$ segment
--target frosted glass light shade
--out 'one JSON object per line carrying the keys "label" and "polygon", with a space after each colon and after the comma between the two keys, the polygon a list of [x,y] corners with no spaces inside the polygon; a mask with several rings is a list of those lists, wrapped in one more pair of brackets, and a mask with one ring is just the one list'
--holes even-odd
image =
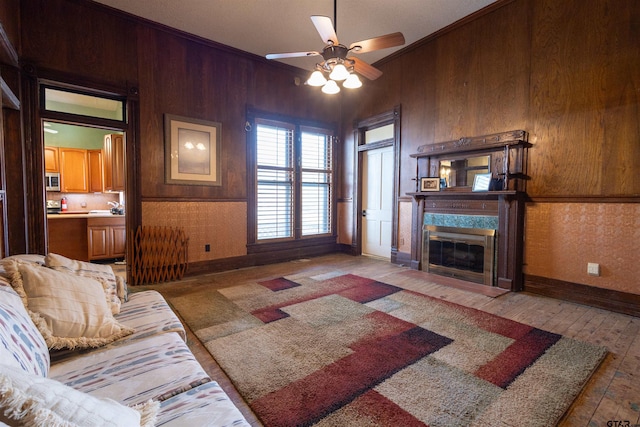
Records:
{"label": "frosted glass light shade", "polygon": [[328,94],[334,94],[339,93],[340,89],[337,84],[334,80],[329,80],[321,89],[323,93]]}
{"label": "frosted glass light shade", "polygon": [[348,78],[350,74],[349,72],[343,64],[337,64],[333,69],[329,77],[333,80],[337,81],[341,81],[346,79]]}
{"label": "frosted glass light shade", "polygon": [[307,81],[307,84],[311,86],[322,86],[328,82],[321,71],[316,70],[312,73]]}
{"label": "frosted glass light shade", "polygon": [[347,88],[352,89],[358,88],[362,86],[362,83],[356,74],[350,74],[343,84],[343,87]]}

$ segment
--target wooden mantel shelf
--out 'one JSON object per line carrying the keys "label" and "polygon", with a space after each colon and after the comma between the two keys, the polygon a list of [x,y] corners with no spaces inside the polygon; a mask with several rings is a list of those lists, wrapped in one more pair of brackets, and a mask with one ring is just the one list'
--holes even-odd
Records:
{"label": "wooden mantel shelf", "polygon": [[444,191],[422,192],[415,192],[405,193],[409,196],[416,198],[434,197],[451,198],[457,197],[462,198],[495,198],[507,196],[515,196],[522,192],[519,192],[514,190],[492,191],[482,191],[478,192],[466,191],[454,191],[442,190]]}

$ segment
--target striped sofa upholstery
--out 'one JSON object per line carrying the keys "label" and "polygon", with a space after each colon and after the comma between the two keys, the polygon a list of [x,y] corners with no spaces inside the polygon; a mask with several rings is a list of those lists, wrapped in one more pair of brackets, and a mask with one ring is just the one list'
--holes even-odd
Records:
{"label": "striped sofa upholstery", "polygon": [[[51,358],[39,332],[27,314],[20,298],[0,271],[0,352],[2,356],[0,363],[11,360],[11,366],[37,376],[49,378],[83,393],[99,398],[108,398],[130,407],[153,400],[160,403],[155,426],[249,426],[249,424],[219,385],[209,377],[190,351],[186,343],[186,332],[181,322],[161,295],[155,291],[144,291],[131,294],[114,317],[120,322],[135,329],[134,333],[100,348],[88,350],[55,352]],[[1,421],[6,408],[2,407],[0,411],[0,425],[4,425]]]}

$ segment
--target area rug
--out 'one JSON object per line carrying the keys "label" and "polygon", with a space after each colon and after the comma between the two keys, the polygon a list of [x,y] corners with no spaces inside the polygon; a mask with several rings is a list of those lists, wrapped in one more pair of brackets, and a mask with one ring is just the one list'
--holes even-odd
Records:
{"label": "area rug", "polygon": [[239,392],[266,426],[546,426],[555,425],[573,401],[606,354],[606,349],[460,305],[374,280],[349,274],[333,277],[326,275],[311,277],[279,278],[217,290],[202,290],[169,300],[228,375]]}

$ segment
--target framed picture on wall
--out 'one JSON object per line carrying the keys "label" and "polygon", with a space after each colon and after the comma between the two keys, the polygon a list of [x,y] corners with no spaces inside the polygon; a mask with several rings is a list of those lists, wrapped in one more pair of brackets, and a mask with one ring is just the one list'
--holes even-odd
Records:
{"label": "framed picture on wall", "polygon": [[440,178],[435,178],[425,177],[420,179],[420,191],[423,192],[430,192],[439,191],[440,189]]}
{"label": "framed picture on wall", "polygon": [[170,184],[221,186],[220,151],[221,125],[220,123],[165,114],[164,120],[165,132],[165,183]]}

